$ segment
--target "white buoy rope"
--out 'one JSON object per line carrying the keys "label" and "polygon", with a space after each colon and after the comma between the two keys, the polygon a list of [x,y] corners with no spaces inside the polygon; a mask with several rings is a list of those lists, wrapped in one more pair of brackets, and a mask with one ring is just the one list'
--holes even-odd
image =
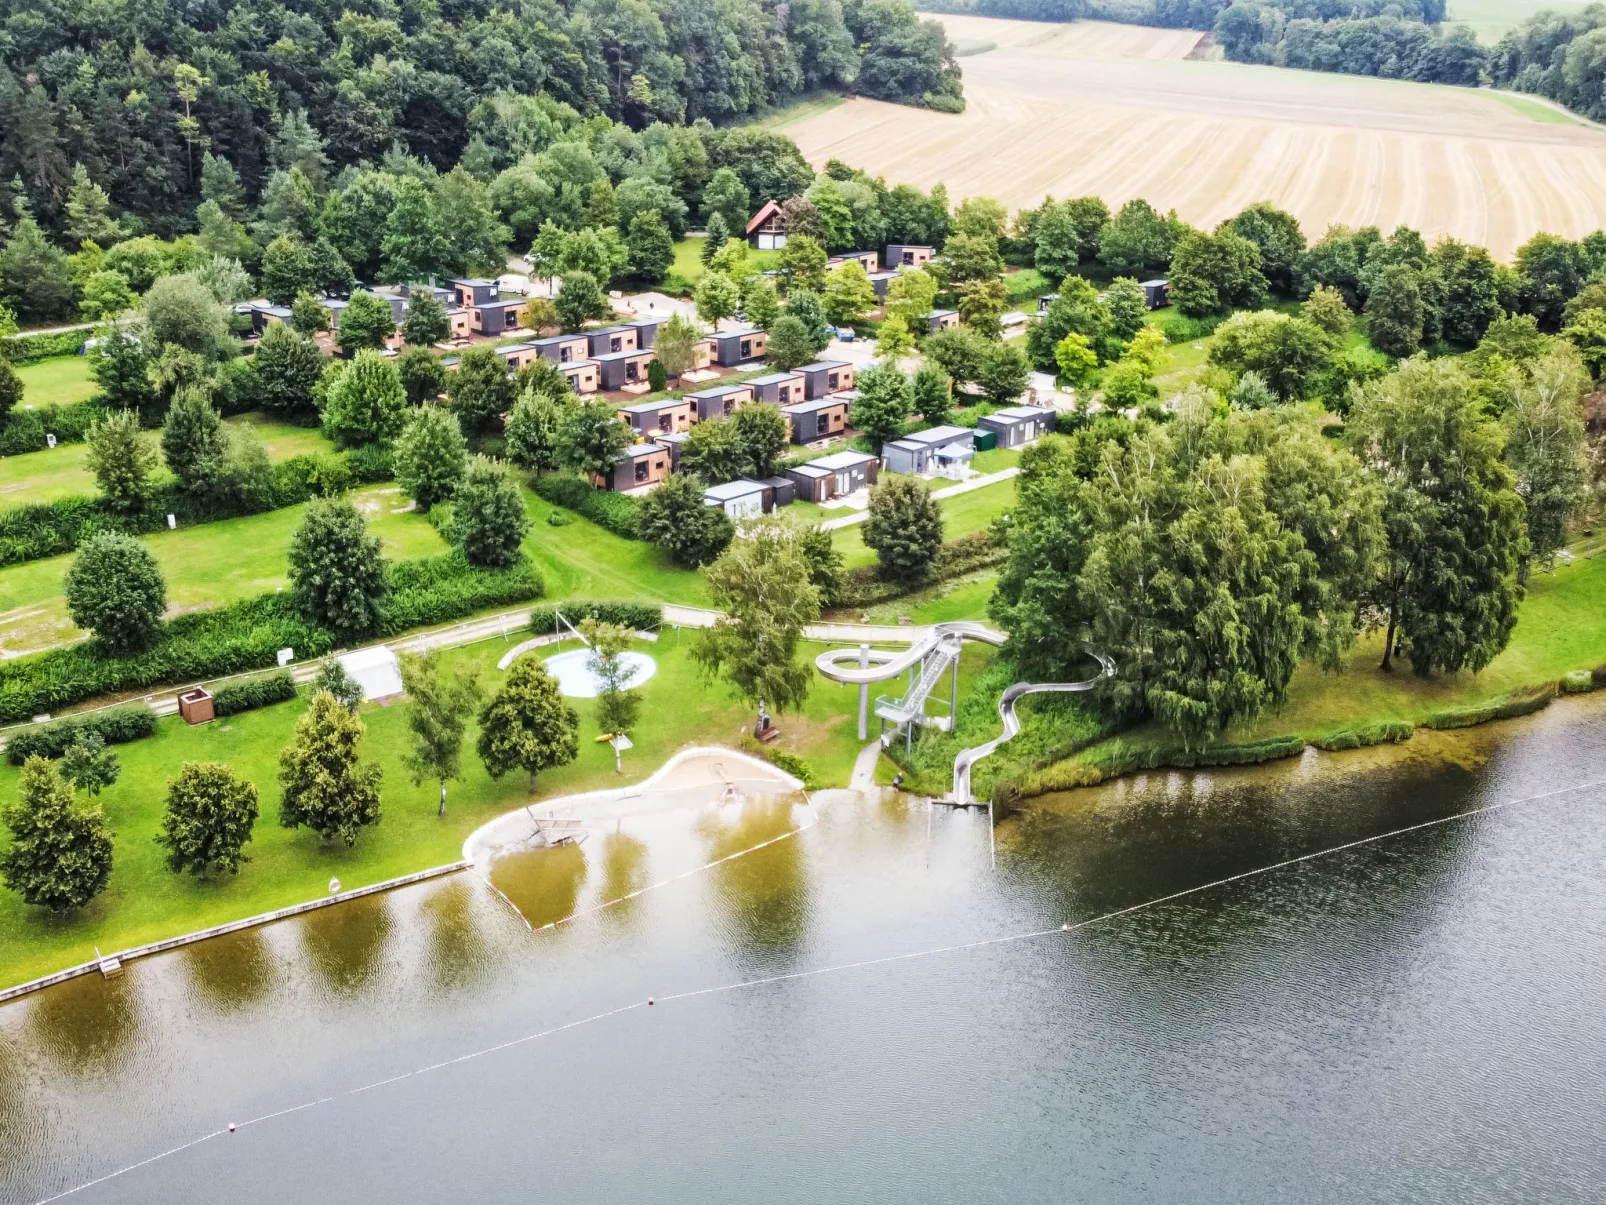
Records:
{"label": "white buoy rope", "polygon": [[[1078,921],[1047,928],[900,953],[646,998],[357,1087],[236,1123],[214,1131],[41,1200],[35,1205],[48,1205],[227,1134],[341,1099],[348,1098],[599,1022],[646,1007],[822,976],[879,967],[908,961],[1069,934],[1208,891],[1409,834],[1519,806],[1553,801],[1575,792],[1606,787],[1606,778],[1485,806],[1426,821],[1283,860]],[[702,867],[540,928],[540,932],[708,868]],[[706,865],[712,866],[788,838],[813,826],[817,821]]]}

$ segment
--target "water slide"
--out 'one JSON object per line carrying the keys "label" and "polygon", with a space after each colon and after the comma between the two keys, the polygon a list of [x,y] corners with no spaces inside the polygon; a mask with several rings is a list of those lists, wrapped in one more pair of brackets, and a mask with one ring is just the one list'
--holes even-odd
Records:
{"label": "water slide", "polygon": [[[867,642],[855,648],[835,648],[819,655],[815,664],[822,675],[836,682],[860,687],[859,739],[868,740],[869,686],[910,673],[910,689],[900,698],[878,697],[874,714],[897,725],[909,725],[923,718],[925,702],[945,672],[956,664],[964,638],[1001,646],[1007,637],[977,622],[961,621],[934,625],[920,632],[903,652],[871,648]],[[921,667],[917,681],[913,672],[914,666]]]}
{"label": "water slide", "polygon": [[963,750],[955,759],[951,801],[961,804],[974,803],[970,788],[971,770],[975,763],[990,754],[1020,732],[1021,724],[1015,709],[1016,701],[1028,695],[1042,693],[1079,693],[1088,691],[1115,674],[1115,664],[1110,657],[1085,645],[1087,652],[1100,664],[1100,673],[1092,679],[1074,683],[1017,683],[1007,688],[1001,697],[998,707],[1004,730],[1002,735],[984,744]]}

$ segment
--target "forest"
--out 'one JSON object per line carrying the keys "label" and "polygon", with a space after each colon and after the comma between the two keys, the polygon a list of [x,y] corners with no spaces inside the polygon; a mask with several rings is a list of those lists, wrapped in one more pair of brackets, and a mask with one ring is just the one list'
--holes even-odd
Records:
{"label": "forest", "polygon": [[1488,70],[1493,86],[1541,95],[1595,120],[1606,118],[1606,6],[1595,4],[1576,12],[1544,12],[1531,17],[1521,28],[1506,35],[1490,55]]}
{"label": "forest", "polygon": [[22,203],[46,229],[62,233],[75,167],[106,194],[128,233],[172,236],[192,228],[208,156],[229,164],[247,201],[259,200],[277,173],[296,165],[315,186],[398,154],[445,173],[462,159],[484,175],[541,151],[579,122],[599,118],[630,133],[696,123],[727,124],[815,89],[835,89],[956,112],[964,106],[959,72],[939,24],[918,20],[907,0],[800,0],[779,7],[752,0],[699,4],[681,0],[521,0],[454,0],[444,5],[378,0],[356,6],[223,0],[178,8],[160,0],[94,6],[55,0],[5,0],[0,35],[0,179],[10,184],[9,219]]}

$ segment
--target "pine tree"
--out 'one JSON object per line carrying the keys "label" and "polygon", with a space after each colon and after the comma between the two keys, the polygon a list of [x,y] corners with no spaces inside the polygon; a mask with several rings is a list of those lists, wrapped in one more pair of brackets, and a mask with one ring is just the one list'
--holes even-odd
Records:
{"label": "pine tree", "polygon": [[175,392],[161,436],[161,444],[167,466],[177,479],[180,489],[194,500],[207,499],[212,495],[223,472],[228,442],[221,420],[204,388],[196,386],[183,386]]}
{"label": "pine tree", "polygon": [[88,461],[106,506],[116,514],[135,515],[144,509],[150,492],[148,478],[155,459],[155,452],[143,435],[137,414],[130,410],[119,410],[108,415],[91,426],[88,435]]}
{"label": "pine tree", "polygon": [[700,251],[700,259],[705,268],[709,267],[715,255],[720,251],[731,236],[730,229],[723,215],[716,211],[709,217],[706,229],[706,236]]}
{"label": "pine tree", "polygon": [[74,167],[66,203],[65,226],[67,235],[80,245],[91,242],[103,245],[117,237],[119,230],[117,223],[109,217],[110,199],[105,190],[92,181],[86,168],[80,163]]}
{"label": "pine tree", "polygon": [[307,711],[297,721],[291,743],[281,751],[279,778],[282,790],[280,825],[287,828],[309,827],[327,841],[338,836],[348,847],[355,844],[360,829],[381,821],[380,783],[383,771],[379,765],[359,765],[357,750],[366,728],[360,719],[325,690],[312,695]]}
{"label": "pine tree", "polygon": [[61,779],[55,765],[43,757],[29,757],[21,769],[17,801],[5,807],[0,816],[12,835],[11,843],[0,855],[0,877],[30,905],[46,907],[57,913],[85,906],[107,885],[113,866],[113,843],[100,810],[76,808],[72,788]]}

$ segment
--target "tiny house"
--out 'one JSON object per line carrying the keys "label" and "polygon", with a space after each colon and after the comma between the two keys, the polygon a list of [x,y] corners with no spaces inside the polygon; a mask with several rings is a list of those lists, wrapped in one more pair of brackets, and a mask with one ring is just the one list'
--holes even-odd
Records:
{"label": "tiny house", "polygon": [[558,365],[559,370],[570,382],[571,387],[577,395],[586,395],[596,392],[600,385],[599,366],[596,361],[588,359],[570,360]]}
{"label": "tiny house", "polygon": [[497,300],[499,296],[498,286],[495,281],[478,278],[457,278],[449,282],[456,295],[457,304],[466,308],[484,305]]}
{"label": "tiny house", "polygon": [[931,246],[917,245],[894,245],[887,245],[885,263],[890,268],[906,267],[911,268],[918,267],[930,261],[934,256],[934,250]]}
{"label": "tiny house", "polygon": [[868,278],[872,286],[878,305],[885,304],[890,283],[899,276],[898,272],[890,270],[868,274]]}
{"label": "tiny house", "polygon": [[811,400],[852,388],[854,381],[854,369],[849,363],[837,361],[820,361],[800,367],[797,371],[804,379],[805,398]]}
{"label": "tiny house", "polygon": [[589,355],[594,358],[599,358],[604,355],[637,350],[641,347],[638,332],[634,327],[615,326],[586,332],[589,348]]}
{"label": "tiny house", "polygon": [[472,333],[471,311],[455,305],[447,307],[447,317],[450,339],[467,339]]}
{"label": "tiny house", "polygon": [[585,334],[570,334],[550,337],[532,341],[529,345],[537,350],[544,358],[561,365],[590,358],[589,341]]}
{"label": "tiny house", "polygon": [[620,408],[618,412],[621,419],[638,434],[649,436],[685,432],[696,420],[696,403],[686,398],[676,399],[671,398],[652,402],[644,402]]}
{"label": "tiny house", "polygon": [[662,481],[670,473],[670,451],[657,441],[628,446],[615,459],[612,472],[603,486],[622,493],[653,486]]}
{"label": "tiny house", "polygon": [[1163,308],[1170,304],[1170,287],[1168,279],[1155,279],[1143,282],[1139,285],[1144,291],[1147,307],[1151,311]]}
{"label": "tiny house", "polygon": [[627,350],[594,356],[599,368],[600,387],[604,390],[618,390],[627,385],[647,382],[648,366],[656,356],[652,351]]}
{"label": "tiny house", "polygon": [[496,349],[497,354],[507,362],[510,370],[514,371],[534,360],[542,358],[538,349],[532,343],[516,343]]}
{"label": "tiny house", "polygon": [[946,309],[938,309],[931,312],[928,323],[928,334],[935,334],[944,329],[949,329],[958,326],[960,320],[957,311]]}
{"label": "tiny house", "polygon": [[795,485],[797,499],[818,503],[856,492],[875,484],[878,477],[879,463],[873,455],[855,451],[844,451],[786,470],[786,475]]}
{"label": "tiny house", "polygon": [[469,307],[469,328],[475,333],[492,337],[500,335],[506,330],[515,328],[518,323],[518,312],[524,303],[518,300],[492,300]]}
{"label": "tiny house", "polygon": [[791,441],[801,446],[838,436],[845,430],[850,403],[848,399],[840,397],[824,397],[784,407],[783,412],[791,422]]}
{"label": "tiny house", "polygon": [[720,508],[733,520],[754,517],[764,512],[767,489],[762,482],[746,479],[740,479],[706,488],[703,496],[705,505]]}
{"label": "tiny house", "polygon": [[830,257],[827,262],[827,268],[833,268],[848,262],[858,262],[867,274],[877,272],[880,267],[878,252],[871,250],[849,252],[841,255]]}
{"label": "tiny house", "polygon": [[979,419],[977,426],[978,431],[990,431],[996,435],[998,448],[1017,448],[1022,447],[1055,430],[1056,416],[1052,410],[1034,406],[1016,406],[996,411]]}
{"label": "tiny house", "polygon": [[624,329],[632,329],[636,331],[637,337],[636,346],[642,349],[648,349],[652,348],[656,332],[666,319],[657,317],[650,317],[637,319],[629,323],[624,324]]}
{"label": "tiny house", "polygon": [[290,323],[292,316],[292,311],[290,307],[268,304],[256,305],[252,312],[253,332],[258,335],[264,334],[269,325],[274,322]]}
{"label": "tiny house", "polygon": [[882,459],[887,471],[901,474],[953,476],[960,476],[974,455],[974,431],[954,426],[940,426],[915,433],[884,445]]}
{"label": "tiny house", "polygon": [[684,400],[696,404],[695,421],[700,422],[726,418],[742,405],[754,400],[754,391],[750,385],[719,386],[686,395]]}
{"label": "tiny house", "polygon": [[802,401],[805,396],[803,378],[795,372],[772,374],[752,380],[748,384],[753,388],[756,399],[775,403],[784,407],[793,403]]}
{"label": "tiny house", "polygon": [[753,328],[730,332],[717,332],[708,337],[713,349],[713,362],[726,367],[761,358],[765,355],[767,347],[767,333]]}

